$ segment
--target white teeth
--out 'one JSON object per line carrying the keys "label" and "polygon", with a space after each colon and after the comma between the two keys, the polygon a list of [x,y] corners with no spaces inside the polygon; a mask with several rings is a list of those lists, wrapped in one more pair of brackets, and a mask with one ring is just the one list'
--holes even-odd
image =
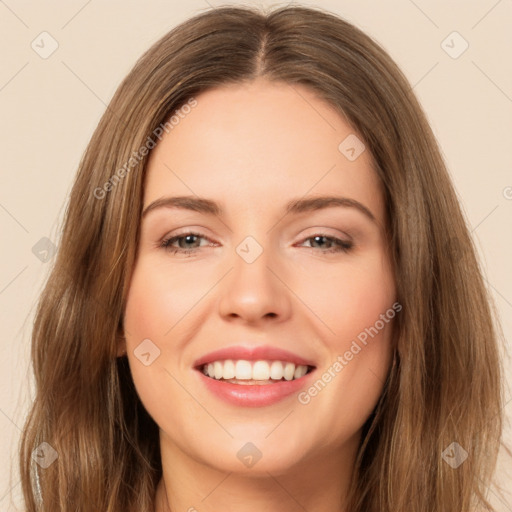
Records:
{"label": "white teeth", "polygon": [[268,380],[270,377],[270,368],[269,364],[265,361],[258,361],[254,363],[252,370],[252,378],[255,380]]}
{"label": "white teeth", "polygon": [[250,361],[240,360],[236,362],[235,369],[235,373],[236,379],[243,380],[250,380],[252,377],[252,367]]}
{"label": "white teeth", "polygon": [[235,365],[233,361],[231,360],[228,360],[224,361],[223,373],[222,378],[227,379],[231,379],[235,378]]}
{"label": "white teeth", "polygon": [[223,375],[223,365],[220,361],[216,361],[215,363],[214,361],[214,375],[216,379],[221,379]]}
{"label": "white teeth", "polygon": [[203,373],[211,378],[229,380],[233,379],[242,380],[256,380],[260,381],[273,380],[280,380],[284,379],[289,381],[303,377],[307,372],[309,368],[305,365],[296,365],[290,362],[276,361],[267,361],[263,360],[255,361],[239,360],[235,361],[231,360],[215,361],[204,365],[202,369]]}
{"label": "white teeth", "polygon": [[303,376],[307,373],[307,367],[302,365],[298,365],[295,369],[294,376],[293,375],[294,379],[295,379],[299,378]]}
{"label": "white teeth", "polygon": [[289,381],[293,379],[294,374],[295,370],[295,365],[292,363],[286,363],[285,367],[284,368],[284,378]]}
{"label": "white teeth", "polygon": [[281,362],[279,361],[273,361],[270,368],[270,374],[271,378],[276,380],[280,380],[284,377],[283,370],[283,366]]}

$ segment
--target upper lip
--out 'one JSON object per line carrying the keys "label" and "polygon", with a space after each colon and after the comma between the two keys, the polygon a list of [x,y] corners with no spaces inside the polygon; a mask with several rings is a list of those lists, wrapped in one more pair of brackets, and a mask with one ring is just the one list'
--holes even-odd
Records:
{"label": "upper lip", "polygon": [[261,346],[231,346],[216,350],[208,353],[196,360],[193,365],[195,367],[201,367],[202,365],[216,361],[230,360],[246,360],[250,361],[267,360],[273,361],[275,360],[291,362],[297,365],[315,366],[314,362],[299,356],[287,350],[267,345]]}

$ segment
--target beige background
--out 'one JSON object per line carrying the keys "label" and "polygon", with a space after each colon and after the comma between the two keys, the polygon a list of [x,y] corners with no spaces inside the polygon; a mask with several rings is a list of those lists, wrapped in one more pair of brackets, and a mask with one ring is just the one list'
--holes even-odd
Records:
{"label": "beige background", "polygon": [[[35,302],[52,262],[42,263],[31,249],[44,236],[57,243],[64,205],[81,155],[111,95],[142,52],[173,26],[196,13],[221,4],[215,0],[170,1],[111,1],[91,0],[40,2],[0,0],[0,105],[2,120],[0,131],[0,224],[3,241],[0,270],[1,345],[0,372],[0,511],[18,510],[20,487],[15,461],[17,444],[30,397],[29,342]],[[511,0],[447,1],[406,0],[378,1],[303,1],[304,5],[318,5],[344,16],[378,40],[403,69],[424,107],[444,153],[482,259],[483,266],[502,321],[504,334],[510,346],[512,330],[512,141],[512,4]],[[512,511],[512,460],[503,455],[498,472],[507,494],[501,498],[492,489],[488,496],[500,512]],[[508,419],[512,416],[510,378],[506,394]],[[44,60],[40,54],[51,49],[52,38],[59,44],[55,52]],[[470,45],[458,58],[450,57],[463,48],[464,40]],[[268,2],[244,2],[268,6],[276,4]],[[442,43],[455,30],[461,35],[450,36],[442,48]],[[512,446],[510,427],[506,438]],[[509,360],[506,367],[509,376],[511,367]],[[51,36],[38,36],[46,30]]]}

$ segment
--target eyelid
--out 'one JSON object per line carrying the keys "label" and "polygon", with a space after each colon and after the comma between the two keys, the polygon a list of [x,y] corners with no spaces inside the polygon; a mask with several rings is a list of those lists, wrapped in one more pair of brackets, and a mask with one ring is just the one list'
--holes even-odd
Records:
{"label": "eyelid", "polygon": [[[340,236],[344,237],[346,242],[353,242],[353,236],[347,231],[343,231],[338,229],[319,226],[314,226],[306,228],[306,232],[311,230],[311,234],[308,235],[303,233],[297,241],[304,241],[307,237],[317,236],[321,234],[327,237],[339,238]],[[188,227],[178,228],[176,232],[173,231],[162,236],[158,242],[158,244],[165,240],[176,237],[192,234],[206,239],[210,242],[214,242],[210,236],[201,231],[204,230],[209,230],[202,226],[186,226]],[[213,237],[219,238],[217,234]],[[329,232],[334,230],[334,233]]]}
{"label": "eyelid", "polygon": [[210,237],[202,233],[199,230],[189,229],[182,230],[184,231],[169,234],[164,236],[158,241],[157,246],[160,247],[164,246],[165,243],[169,243],[175,239],[184,238],[189,235],[192,235],[210,242],[210,246],[213,244],[219,244]]}
{"label": "eyelid", "polygon": [[[343,237],[328,234],[325,229],[318,228],[309,235],[302,236],[300,240],[293,245],[301,244],[298,246],[308,249],[313,253],[318,253],[325,256],[329,254],[347,254],[354,250],[355,245],[350,236],[348,240]],[[173,254],[184,256],[192,256],[205,246],[194,247],[189,249],[185,249],[172,246],[175,241],[189,236],[193,236],[210,242],[206,247],[217,244],[211,238],[199,232],[200,230],[185,229],[181,232],[175,233],[163,237],[158,244],[158,248],[163,249]],[[303,244],[318,237],[326,239],[332,244],[331,248],[324,250],[313,247],[304,247]]]}
{"label": "eyelid", "polygon": [[196,225],[192,225],[188,226],[167,232],[164,236],[161,237],[160,241],[189,234],[193,234],[207,239],[210,241],[215,241],[211,238],[218,240],[221,238],[217,235],[210,235],[205,233],[212,231],[203,226]]}
{"label": "eyelid", "polygon": [[321,234],[328,237],[333,237],[338,238],[342,237],[348,242],[353,242],[354,236],[354,230],[343,230],[335,228],[330,228],[323,226],[313,226],[301,231],[300,239],[303,239],[308,237],[317,235]]}

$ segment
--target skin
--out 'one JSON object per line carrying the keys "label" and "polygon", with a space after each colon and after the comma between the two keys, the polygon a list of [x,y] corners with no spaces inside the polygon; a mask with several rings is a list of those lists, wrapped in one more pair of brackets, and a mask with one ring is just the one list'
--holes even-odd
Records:
{"label": "skin", "polygon": [[[250,83],[224,86],[197,96],[197,105],[153,149],[147,171],[143,208],[165,196],[192,195],[217,201],[226,212],[222,218],[178,208],[156,208],[142,219],[140,241],[125,312],[126,350],[136,388],[144,406],[159,426],[164,477],[157,488],[156,511],[240,511],[295,512],[301,509],[341,512],[361,436],[361,428],[379,400],[391,360],[391,321],[305,406],[294,395],[266,407],[239,407],[223,402],[206,389],[192,363],[210,351],[237,344],[256,345],[270,344],[315,361],[318,377],[346,352],[361,331],[372,325],[394,304],[396,291],[385,236],[385,210],[382,192],[367,149],[353,162],[338,150],[339,143],[355,131],[336,111],[307,88],[258,79]],[[283,215],[287,201],[315,195],[338,195],[361,202],[375,216],[375,222],[355,208],[335,206],[316,211]],[[191,230],[205,237],[178,241],[173,246],[196,250],[191,255],[175,254],[159,246],[162,240]],[[250,235],[263,247],[263,253],[250,265],[235,250]],[[133,352],[148,337],[160,349],[160,356],[146,367]],[[236,453],[249,441],[263,454],[251,469],[242,464]],[[328,253],[335,246],[327,239],[310,238],[320,234],[354,242],[351,252]]]}

